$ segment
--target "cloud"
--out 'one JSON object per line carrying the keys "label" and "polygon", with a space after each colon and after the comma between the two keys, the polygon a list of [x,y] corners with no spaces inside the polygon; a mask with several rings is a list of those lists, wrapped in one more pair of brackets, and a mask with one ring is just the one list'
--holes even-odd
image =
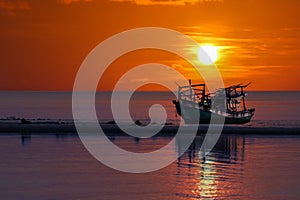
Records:
{"label": "cloud", "polygon": [[23,0],[0,0],[0,11],[4,11],[5,12],[9,15],[14,16],[16,15],[18,11],[25,10],[29,10],[30,8],[29,3]]}
{"label": "cloud", "polygon": [[59,3],[67,5],[78,2],[91,2],[94,0],[58,0],[59,2]]}
{"label": "cloud", "polygon": [[213,2],[222,2],[225,0],[112,0],[110,1],[117,2],[129,2],[138,5],[167,5],[182,6],[190,4],[191,5],[195,5],[193,4],[208,2],[206,3]]}
{"label": "cloud", "polygon": [[144,83],[145,82],[149,82],[149,79],[147,78],[141,78],[137,79],[131,79],[130,82],[136,83],[140,82]]}

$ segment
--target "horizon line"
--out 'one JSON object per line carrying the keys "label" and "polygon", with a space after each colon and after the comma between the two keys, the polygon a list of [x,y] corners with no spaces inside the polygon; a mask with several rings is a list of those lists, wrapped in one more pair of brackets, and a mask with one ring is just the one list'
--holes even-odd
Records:
{"label": "horizon line", "polygon": [[[73,92],[73,90],[0,90],[0,92]],[[246,92],[300,92],[300,88],[299,90],[246,90]],[[177,90],[171,91],[173,90],[138,90],[133,92],[177,92]],[[113,90],[98,90],[95,92],[113,92]],[[114,91],[117,92],[132,92],[128,90],[120,90],[118,91]],[[91,92],[93,91],[83,90],[79,92]]]}

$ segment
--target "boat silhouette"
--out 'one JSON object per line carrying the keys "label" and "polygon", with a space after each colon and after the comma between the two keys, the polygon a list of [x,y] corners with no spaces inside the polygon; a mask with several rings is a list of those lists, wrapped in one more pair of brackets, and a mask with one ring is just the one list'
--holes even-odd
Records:
{"label": "boat silhouette", "polygon": [[175,106],[177,114],[182,117],[186,124],[209,124],[213,116],[215,119],[222,118],[225,124],[244,124],[250,122],[252,117],[254,116],[255,109],[253,108],[247,109],[245,100],[246,96],[245,89],[250,83],[245,85],[240,84],[218,89],[213,93],[206,94],[206,84],[191,84],[191,80],[188,86],[178,86],[178,100],[173,100],[173,103]]}

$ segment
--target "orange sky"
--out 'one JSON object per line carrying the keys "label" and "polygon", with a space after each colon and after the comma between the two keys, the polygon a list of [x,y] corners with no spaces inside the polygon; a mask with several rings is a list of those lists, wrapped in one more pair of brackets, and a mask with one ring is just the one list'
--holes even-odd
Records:
{"label": "orange sky", "polygon": [[[231,84],[252,82],[250,90],[300,90],[300,85],[298,80],[300,63],[300,1],[296,0],[177,0],[170,1],[166,0],[56,0],[37,1],[33,0],[0,0],[0,90],[71,90],[77,71],[85,57],[97,44],[116,33],[133,28],[148,26],[166,27],[185,33],[201,43],[209,43],[218,46],[220,58],[217,63],[226,85]],[[196,80],[187,63],[176,56],[163,52],[149,50],[142,52],[132,52],[115,61],[102,79],[106,83],[100,88],[106,90],[111,89],[118,78],[129,69],[139,64],[150,62],[160,62],[180,69],[183,74]]]}

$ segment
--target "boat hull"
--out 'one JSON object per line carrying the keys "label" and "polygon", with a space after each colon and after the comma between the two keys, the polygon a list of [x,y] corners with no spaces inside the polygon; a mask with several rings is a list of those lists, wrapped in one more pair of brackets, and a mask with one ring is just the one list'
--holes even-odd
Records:
{"label": "boat hull", "polygon": [[186,106],[182,105],[177,101],[172,101],[175,105],[176,111],[178,115],[180,115],[187,124],[210,124],[211,122],[211,118],[215,119],[214,123],[215,121],[216,123],[220,122],[224,122],[226,124],[244,124],[250,122],[254,114],[254,109],[247,110],[244,115],[235,115],[225,116],[215,113],[214,113],[209,110],[205,110],[193,107]]}

